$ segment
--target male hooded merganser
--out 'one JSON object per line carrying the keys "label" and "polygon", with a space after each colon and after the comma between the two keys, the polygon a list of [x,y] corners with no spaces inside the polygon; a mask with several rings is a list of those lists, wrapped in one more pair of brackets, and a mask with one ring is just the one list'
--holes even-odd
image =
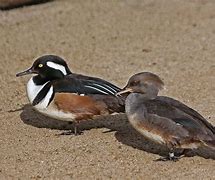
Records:
{"label": "male hooded merganser", "polygon": [[186,150],[193,149],[197,148],[202,145],[215,149],[215,128],[205,119],[197,112],[184,104],[178,101],[168,97],[162,96],[157,96],[159,91],[163,88],[164,84],[160,78],[156,75],[152,73],[147,72],[143,72],[134,75],[130,78],[127,84],[123,90],[116,95],[130,92],[126,99],[125,104],[125,108],[127,116],[130,122],[134,128],[147,138],[154,141],[154,142],[166,145],[170,149],[168,158],[164,158],[161,160],[177,160],[178,157],[175,157],[174,153],[175,149],[181,149]]}
{"label": "male hooded merganser", "polygon": [[[36,110],[45,115],[57,119],[78,122],[82,120],[92,119],[94,116],[110,114],[116,112],[124,112],[124,103],[125,99],[123,97],[119,98],[115,97],[115,93],[119,92],[121,89],[114,85],[106,81],[99,78],[86,76],[72,73],[69,69],[65,61],[61,58],[57,56],[53,55],[47,55],[37,58],[32,66],[28,69],[15,75],[18,77],[29,74],[37,74],[28,81],[27,87],[27,94],[30,102]],[[75,122],[75,134],[77,134],[77,128]]]}

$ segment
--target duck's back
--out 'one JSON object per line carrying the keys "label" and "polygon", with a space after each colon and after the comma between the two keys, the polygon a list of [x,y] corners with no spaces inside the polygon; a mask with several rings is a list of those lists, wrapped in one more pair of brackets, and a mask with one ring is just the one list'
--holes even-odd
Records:
{"label": "duck's back", "polygon": [[[100,112],[112,113],[117,112],[124,112],[125,110],[124,106],[125,102],[125,97],[118,97],[114,96],[117,91],[122,90],[118,87],[104,80],[97,78],[85,76],[77,74],[69,74],[71,75],[65,77],[64,79],[53,81],[52,83],[56,94],[65,93],[72,94],[76,94],[78,97],[81,96],[80,99],[86,99],[96,103],[97,104],[102,104],[101,108],[102,107],[105,109]],[[86,96],[86,98],[83,97]],[[82,106],[84,105],[83,103]]]}
{"label": "duck's back", "polygon": [[210,137],[208,136],[214,137],[215,128],[205,119],[197,112],[184,104],[178,101],[168,97],[162,96],[158,96],[156,99],[145,102],[145,105],[147,109],[148,113],[153,114],[170,119],[176,123],[183,126],[184,128],[188,130],[191,134],[199,136],[204,136],[204,138]]}

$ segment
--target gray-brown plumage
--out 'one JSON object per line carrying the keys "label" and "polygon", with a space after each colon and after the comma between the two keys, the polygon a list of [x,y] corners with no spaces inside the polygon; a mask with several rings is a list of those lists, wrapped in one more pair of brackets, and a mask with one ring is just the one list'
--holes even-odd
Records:
{"label": "gray-brown plumage", "polygon": [[171,98],[163,96],[157,96],[159,91],[163,88],[164,84],[160,78],[156,75],[152,73],[147,72],[143,72],[134,75],[130,78],[125,88],[121,92],[117,93],[117,95],[129,92],[133,92],[127,96],[125,108],[128,118],[133,127],[143,135],[147,138],[156,142],[162,144],[166,145],[170,151],[169,156],[165,159],[174,160],[178,159],[174,155],[174,150],[178,148],[185,149],[193,149],[197,148],[202,145],[207,146],[215,150],[215,128],[205,119],[199,113],[180,102]]}

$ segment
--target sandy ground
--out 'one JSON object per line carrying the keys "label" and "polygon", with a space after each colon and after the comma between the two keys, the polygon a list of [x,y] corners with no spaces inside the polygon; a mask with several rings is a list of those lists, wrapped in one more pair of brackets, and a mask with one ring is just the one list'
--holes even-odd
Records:
{"label": "sandy ground", "polygon": [[[34,112],[28,104],[25,87],[29,77],[16,78],[15,74],[31,65],[34,58],[44,54],[56,54],[65,58],[73,71],[80,73],[102,77],[122,87],[126,82],[130,75],[142,71],[151,71],[160,75],[166,84],[166,89],[161,93],[180,100],[197,110],[208,119],[211,123],[215,124],[215,39],[215,2],[207,0],[158,0],[147,0],[143,1],[133,0],[91,1],[59,0],[54,2],[8,11],[0,11],[0,63],[0,82],[1,86],[0,101],[0,179],[118,179],[215,179],[215,159],[212,152],[210,156],[206,153],[197,152],[197,156],[183,158],[177,162],[155,162],[166,150],[151,143],[134,131],[123,114],[101,118],[92,122],[85,122],[81,124],[83,134],[76,137],[72,135],[59,135],[72,127],[66,122],[49,119]],[[24,106],[23,110],[18,109]]]}

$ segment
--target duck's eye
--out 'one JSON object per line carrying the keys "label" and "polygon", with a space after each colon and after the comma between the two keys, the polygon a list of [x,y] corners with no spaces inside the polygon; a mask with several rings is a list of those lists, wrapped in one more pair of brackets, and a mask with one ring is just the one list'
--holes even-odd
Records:
{"label": "duck's eye", "polygon": [[136,86],[139,82],[140,81],[133,81],[129,84],[132,86]]}
{"label": "duck's eye", "polygon": [[43,67],[43,64],[39,64],[38,67],[41,68]]}

